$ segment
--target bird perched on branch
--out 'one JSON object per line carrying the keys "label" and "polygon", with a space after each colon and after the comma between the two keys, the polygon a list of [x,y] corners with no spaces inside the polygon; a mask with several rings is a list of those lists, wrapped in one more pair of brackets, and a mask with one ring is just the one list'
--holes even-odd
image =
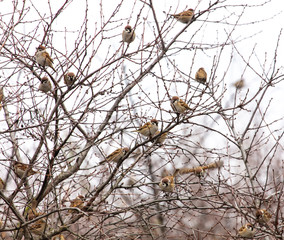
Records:
{"label": "bird perched on branch", "polygon": [[[163,133],[157,138],[156,143],[161,144],[163,144],[165,141],[167,137],[168,133],[169,132],[165,132]],[[153,137],[154,137],[160,134],[160,131],[159,130],[157,131],[156,132]],[[155,140],[152,140],[153,143]]]}
{"label": "bird perched on branch", "polygon": [[240,89],[244,87],[245,83],[244,84],[244,79],[241,79],[237,81],[233,84],[236,88],[236,89]]}
{"label": "bird perched on branch", "polygon": [[177,96],[173,96],[171,100],[171,106],[174,111],[179,114],[183,113],[188,110],[191,110],[188,105],[189,104],[187,104]]}
{"label": "bird perched on branch", "polygon": [[[28,225],[28,231],[33,234],[36,235],[42,235],[44,232],[46,228],[47,224],[46,219],[41,218],[41,219],[38,220]],[[23,228],[22,227],[19,231],[22,235],[23,233]],[[19,223],[16,225],[19,227],[21,227],[21,224]],[[21,239],[23,238],[18,238]],[[34,239],[33,237],[32,239]]]}
{"label": "bird perched on branch", "polygon": [[256,218],[258,222],[262,224],[267,223],[269,222],[272,216],[271,215],[266,209],[257,209],[256,212]]}
{"label": "bird perched on branch", "polygon": [[148,137],[152,138],[157,131],[158,129],[158,121],[156,119],[152,119],[151,121],[146,123],[137,130],[133,131],[136,132],[138,132],[143,135],[147,137]]}
{"label": "bird perched on branch", "polygon": [[30,230],[33,234],[38,235],[42,235],[44,232],[46,228],[46,220],[42,219],[37,220],[34,224],[32,224],[29,228],[29,232]]}
{"label": "bird perched on branch", "polygon": [[75,74],[73,72],[69,72],[65,74],[64,77],[64,83],[69,87],[73,85],[76,79]]}
{"label": "bird perched on branch", "polygon": [[135,36],[136,36],[134,31],[130,25],[127,25],[124,29],[122,33],[122,41],[128,43],[128,44],[134,41],[135,40]]}
{"label": "bird perched on branch", "polygon": [[178,173],[181,174],[193,173],[197,175],[198,176],[202,176],[204,174],[205,170],[210,169],[221,168],[223,165],[223,161],[217,161],[215,162],[204,166],[200,166],[191,168],[182,168],[178,170]]}
{"label": "bird perched on branch", "polygon": [[189,23],[192,19],[194,15],[194,11],[193,9],[189,9],[187,10],[177,14],[169,14],[169,15],[174,17],[174,18],[180,22],[185,24]]}
{"label": "bird perched on branch", "polygon": [[203,69],[205,68],[199,68],[195,75],[195,80],[200,83],[205,84],[206,84],[207,78],[207,74],[205,70]]}
{"label": "bird perched on branch", "polygon": [[159,183],[159,187],[160,187],[162,191],[167,192],[173,192],[175,187],[175,178],[179,171],[179,169],[176,169],[173,175],[166,176],[161,179]]}
{"label": "bird perched on branch", "polygon": [[41,81],[39,86],[39,90],[45,93],[49,92],[50,90],[51,92],[52,86],[50,81],[46,76],[42,78],[41,77]]}
{"label": "bird perched on branch", "polygon": [[36,61],[39,65],[44,67],[47,66],[51,68],[56,72],[56,71],[53,66],[53,60],[47,52],[45,47],[41,45],[38,46],[40,47],[38,47],[35,55],[36,59]]}
{"label": "bird perched on branch", "polygon": [[254,228],[252,224],[248,223],[246,224],[240,228],[238,232],[241,237],[248,238],[253,238],[255,234],[256,230]]}
{"label": "bird perched on branch", "polygon": [[100,162],[100,164],[101,164],[107,161],[110,162],[117,162],[122,158],[126,155],[125,154],[129,151],[129,148],[125,147],[123,148],[119,148],[117,149],[113,152],[107,156],[105,160]]}
{"label": "bird perched on branch", "polygon": [[[0,235],[1,239],[8,239],[6,237],[6,233],[4,232],[3,231]],[[0,219],[0,229],[2,229],[3,225],[3,223]]]}
{"label": "bird perched on branch", "polygon": [[[80,195],[79,194],[76,198],[70,201],[71,205],[70,203],[70,207],[75,207],[81,209],[83,209],[85,203],[84,198],[84,196]],[[76,210],[68,210],[69,213],[73,213],[77,211]]]}
{"label": "bird perched on branch", "polygon": [[13,165],[13,170],[17,176],[17,177],[22,178],[23,178],[23,177],[25,173],[26,172],[27,172],[26,176],[28,177],[37,173],[39,172],[33,170],[31,166],[32,165],[22,163],[15,161],[14,163],[13,161],[12,167]]}

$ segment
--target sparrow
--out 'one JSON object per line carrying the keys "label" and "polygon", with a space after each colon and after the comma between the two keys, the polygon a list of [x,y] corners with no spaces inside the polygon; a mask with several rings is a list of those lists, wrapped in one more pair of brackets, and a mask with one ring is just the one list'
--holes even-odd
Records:
{"label": "sparrow", "polygon": [[50,80],[46,77],[46,76],[42,78],[41,81],[40,85],[39,86],[39,90],[45,93],[49,92],[49,90],[50,92],[52,88]]}
{"label": "sparrow", "polygon": [[2,107],[2,103],[4,96],[3,87],[0,87],[0,111]]}
{"label": "sparrow", "polygon": [[162,178],[159,183],[159,187],[160,187],[162,191],[167,192],[173,192],[173,191],[175,187],[175,176],[178,174],[179,170],[180,169],[176,169],[173,175],[167,176]]}
{"label": "sparrow", "polygon": [[76,79],[75,76],[76,75],[72,72],[68,72],[68,73],[64,75],[64,83],[69,87],[73,85]]}
{"label": "sparrow", "polygon": [[65,238],[63,234],[59,234],[59,235],[54,236],[50,239],[53,240],[65,240]]}
{"label": "sparrow", "polygon": [[189,9],[187,10],[177,14],[169,14],[172,16],[177,20],[181,22],[186,24],[189,23],[192,19],[194,15],[194,11],[193,9]]}
{"label": "sparrow", "polygon": [[197,175],[198,176],[202,176],[205,172],[206,169],[210,169],[221,168],[223,165],[223,161],[215,161],[215,162],[204,166],[200,166],[192,168],[182,168],[178,170],[178,173],[181,174],[193,173]]}
{"label": "sparrow", "polygon": [[32,224],[29,228],[30,232],[34,233],[36,235],[42,235],[46,228],[46,220],[42,219],[37,220],[34,224]]}
{"label": "sparrow", "polygon": [[3,190],[5,185],[4,180],[3,182],[2,178],[0,178],[0,190]]}
{"label": "sparrow", "polygon": [[207,76],[207,74],[205,70],[203,69],[205,68],[198,68],[200,69],[196,72],[195,76],[195,80],[200,83],[205,84],[206,84]]}
{"label": "sparrow", "polygon": [[[165,132],[163,133],[156,139],[156,143],[161,144],[163,144],[165,141],[167,137],[168,133],[169,132]],[[160,133],[159,129],[158,132],[157,130],[153,137],[158,136],[156,135],[160,134]],[[155,140],[152,140],[153,143]]]}
{"label": "sparrow", "polygon": [[182,100],[178,97],[177,96],[173,96],[171,100],[171,106],[174,111],[179,114],[182,113],[183,113],[188,110],[191,110],[187,104]]}
{"label": "sparrow", "polygon": [[[76,198],[70,201],[71,205],[70,203],[70,207],[73,207],[81,209],[84,207],[84,196],[80,195],[79,194]],[[68,210],[69,213],[73,213],[77,211],[75,210]]]}
{"label": "sparrow", "polygon": [[129,150],[129,148],[125,147],[126,148],[121,148],[117,149],[106,157],[106,160],[109,161],[118,162]]}
{"label": "sparrow", "polygon": [[22,163],[15,161],[13,164],[13,169],[15,173],[18,176],[16,177],[22,178],[24,175],[26,171],[27,171],[27,172],[26,176],[28,177],[37,173],[39,172],[34,171],[31,167],[30,165]]}
{"label": "sparrow", "polygon": [[129,150],[129,148],[125,147],[123,148],[119,148],[117,149],[106,157],[107,158],[99,163],[100,164],[101,164],[107,161],[110,162],[118,162]]}
{"label": "sparrow", "polygon": [[134,41],[135,40],[135,36],[136,36],[134,31],[130,25],[127,25],[124,29],[122,33],[122,41],[128,43],[128,44]]}
{"label": "sparrow", "polygon": [[258,209],[256,212],[256,218],[258,222],[263,224],[264,223],[268,223],[270,220],[272,216],[271,215],[266,209]]}
{"label": "sparrow", "polygon": [[233,84],[236,88],[236,89],[240,89],[244,87],[245,83],[244,85],[244,79],[239,79],[241,80],[237,81]]}
{"label": "sparrow", "polygon": [[158,121],[156,119],[152,119],[151,121],[146,123],[137,130],[133,131],[136,132],[138,132],[143,135],[147,137],[153,138],[151,137],[157,132],[158,128]]}
{"label": "sparrow", "polygon": [[46,48],[44,46],[40,45],[38,46],[40,47],[38,47],[35,55],[36,59],[36,61],[39,65],[44,67],[47,66],[51,68],[56,72],[56,71],[53,66],[53,60],[50,56],[46,51]]}
{"label": "sparrow", "polygon": [[[6,237],[6,233],[4,232],[3,231],[0,235],[1,239],[8,239]],[[0,230],[3,226],[3,223],[0,219]]]}
{"label": "sparrow", "polygon": [[252,225],[253,224],[248,223],[246,224],[240,228],[238,232],[241,237],[248,238],[253,238],[255,234],[255,230],[256,231]]}

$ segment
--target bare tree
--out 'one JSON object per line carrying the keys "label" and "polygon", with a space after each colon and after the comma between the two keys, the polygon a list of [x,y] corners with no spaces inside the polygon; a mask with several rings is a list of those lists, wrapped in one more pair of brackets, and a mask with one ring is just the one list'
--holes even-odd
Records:
{"label": "bare tree", "polygon": [[[1,68],[0,114],[1,128],[0,231],[2,239],[240,239],[246,235],[258,239],[283,239],[283,111],[278,108],[279,100],[273,98],[275,89],[283,87],[283,68],[278,58],[282,35],[279,29],[278,39],[271,39],[272,51],[262,60],[263,51],[254,46],[249,50],[243,46],[255,42],[255,32],[240,34],[243,28],[268,22],[277,17],[277,11],[260,19],[251,19],[249,14],[269,7],[274,1],[258,1],[247,4],[226,0],[200,0],[189,6],[179,5],[172,6],[152,0],[88,1],[24,1],[16,0],[6,4],[0,18],[1,28],[0,64]],[[130,35],[122,41],[123,29]],[[197,79],[196,72],[203,67],[204,71]]]}

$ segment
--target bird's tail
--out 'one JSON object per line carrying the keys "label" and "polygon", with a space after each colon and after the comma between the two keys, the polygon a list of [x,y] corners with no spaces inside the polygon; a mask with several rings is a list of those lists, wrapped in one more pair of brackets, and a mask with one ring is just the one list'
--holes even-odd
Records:
{"label": "bird's tail", "polygon": [[191,168],[185,168],[179,169],[178,173],[182,175],[183,174],[191,173],[200,174],[203,172],[204,172],[204,170],[208,169],[221,168],[223,165],[223,161],[219,160],[221,161],[215,161],[215,162],[204,166],[200,166]]}

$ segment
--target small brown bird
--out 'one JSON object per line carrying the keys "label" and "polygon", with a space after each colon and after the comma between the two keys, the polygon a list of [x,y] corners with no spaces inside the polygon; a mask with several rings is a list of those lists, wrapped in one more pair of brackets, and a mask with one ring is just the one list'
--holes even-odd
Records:
{"label": "small brown bird", "polygon": [[68,72],[68,73],[64,75],[64,83],[69,87],[73,85],[76,80],[75,74],[72,72]]}
{"label": "small brown bird", "polygon": [[63,234],[58,234],[60,235],[53,236],[51,240],[65,240],[65,238]]}
{"label": "small brown bird", "polygon": [[[71,205],[70,203],[70,207],[74,207],[76,208],[83,209],[85,203],[84,200],[84,196],[80,195],[79,194],[76,198],[70,201]],[[69,214],[70,213],[78,212],[76,210],[68,210]]]}
{"label": "small brown bird", "polygon": [[44,232],[46,228],[46,220],[42,219],[37,220],[34,224],[32,224],[29,228],[29,229],[33,234],[38,235],[42,235]]}
{"label": "small brown bird", "polygon": [[205,84],[206,84],[207,78],[207,74],[205,70],[203,69],[205,68],[198,68],[200,69],[196,72],[195,76],[195,80],[200,83]]}
{"label": "small brown bird", "polygon": [[163,190],[161,191],[168,192],[173,192],[175,187],[175,178],[179,171],[179,169],[176,169],[173,175],[168,176],[164,177],[160,180],[159,187]]}
{"label": "small brown bird", "polygon": [[106,157],[106,161],[118,162],[129,150],[129,148],[125,147],[123,148],[121,148],[117,149]]}
{"label": "small brown bird", "polygon": [[244,87],[245,83],[244,84],[244,79],[239,79],[241,80],[237,81],[233,84],[236,88],[236,89],[240,89]]}
{"label": "small brown bird", "polygon": [[172,16],[177,20],[185,24],[189,23],[192,19],[194,15],[194,11],[193,9],[189,9],[187,10],[177,14],[169,14]]}
{"label": "small brown bird", "polygon": [[27,172],[26,176],[28,177],[37,173],[39,172],[34,171],[31,167],[30,165],[22,163],[15,161],[13,164],[13,169],[18,178],[23,178],[24,175],[26,171],[27,171]]}
{"label": "small brown bird", "polygon": [[0,190],[3,190],[5,185],[4,180],[3,182],[2,178],[0,178]]}
{"label": "small brown bird", "polygon": [[171,106],[173,110],[177,113],[183,113],[188,110],[191,110],[187,104],[177,96],[173,96],[171,100]]}
{"label": "small brown bird", "polygon": [[[4,240],[7,239],[9,238],[6,238],[6,234],[7,233],[3,232],[0,234],[0,238]],[[3,225],[3,223],[0,219],[0,229],[2,229]]]}
{"label": "small brown bird", "polygon": [[[161,134],[157,139],[156,143],[161,144],[163,144],[165,141],[167,137],[168,133],[169,132],[165,132]],[[157,130],[153,137],[158,136],[156,135],[160,134],[160,133],[159,129],[158,132]],[[152,142],[154,142],[153,140]]]}
{"label": "small brown bird", "polygon": [[158,121],[156,119],[152,119],[151,121],[146,123],[137,130],[133,131],[136,132],[138,132],[143,135],[147,137],[153,138],[151,137],[157,132],[158,128]]}
{"label": "small brown bird", "polygon": [[254,236],[256,231],[252,225],[253,224],[248,223],[246,224],[240,228],[238,232],[241,237],[248,238],[253,238]]}
{"label": "small brown bird", "polygon": [[266,209],[258,209],[256,212],[256,218],[258,222],[262,224],[264,223],[268,223],[270,220],[272,216],[271,215]]}
{"label": "small brown bird", "polygon": [[45,67],[46,66],[50,67],[51,68],[55,71],[56,71],[53,66],[53,60],[50,56],[46,51],[46,48],[44,46],[40,45],[38,46],[40,47],[38,47],[35,55],[37,63],[41,66]]}
{"label": "small brown bird", "polygon": [[192,168],[182,168],[178,170],[178,173],[181,174],[193,173],[197,175],[198,176],[202,176],[204,174],[205,170],[210,169],[221,168],[223,165],[223,161],[217,161],[215,162],[204,166],[200,166]]}
{"label": "small brown bird", "polygon": [[45,93],[49,92],[49,90],[50,92],[52,88],[50,80],[46,77],[46,76],[42,78],[41,81],[40,85],[39,86],[39,90]]}
{"label": "small brown bird", "polygon": [[136,36],[134,31],[130,25],[127,25],[124,29],[122,33],[122,40],[123,42],[130,43],[134,41],[135,40],[135,36]]}

